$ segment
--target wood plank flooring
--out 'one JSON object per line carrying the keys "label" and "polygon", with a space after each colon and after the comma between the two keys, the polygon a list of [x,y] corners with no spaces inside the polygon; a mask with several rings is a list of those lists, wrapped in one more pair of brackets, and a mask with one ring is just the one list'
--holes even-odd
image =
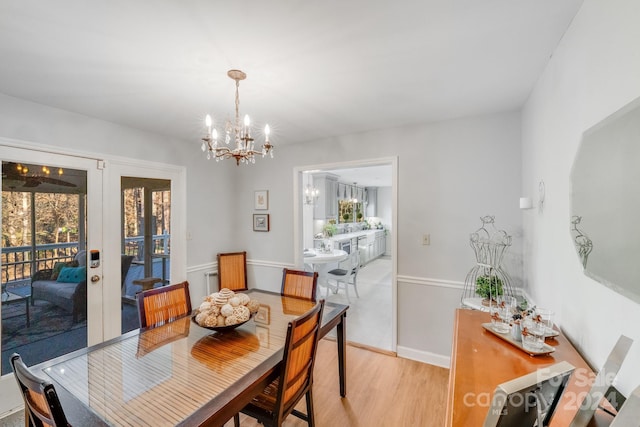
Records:
{"label": "wood plank flooring", "polygon": [[[336,342],[324,339],[320,342],[316,361],[313,392],[317,427],[387,427],[404,426],[441,427],[445,421],[445,416],[449,370],[415,361],[395,357],[352,346],[347,346],[347,398],[340,398],[338,382]],[[307,423],[293,416],[289,416],[283,425],[289,427],[307,426]],[[255,427],[262,426],[253,419],[241,415],[241,427]],[[303,399],[298,409],[306,413],[306,406]],[[233,421],[224,426],[233,427]]]}
{"label": "wood plank flooring", "polygon": [[[394,427],[398,426],[441,427],[445,421],[445,416],[449,370],[348,345],[347,350],[347,397],[343,399],[339,395],[336,342],[325,339],[319,343],[315,372],[313,392],[317,427]],[[0,420],[0,426],[24,426],[23,412]],[[307,426],[306,422],[290,415],[285,421],[284,426],[289,427]],[[253,419],[241,415],[241,427],[263,427]],[[304,398],[298,408],[306,413]],[[232,419],[225,427],[233,426]]]}

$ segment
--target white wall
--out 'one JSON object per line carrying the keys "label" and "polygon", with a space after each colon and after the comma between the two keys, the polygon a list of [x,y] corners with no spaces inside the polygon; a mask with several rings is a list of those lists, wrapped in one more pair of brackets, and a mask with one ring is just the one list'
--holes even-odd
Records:
{"label": "white wall", "polygon": [[[309,143],[277,147],[276,158],[272,160],[259,160],[250,168],[240,168],[238,195],[238,210],[246,219],[246,226],[240,227],[237,236],[249,250],[248,257],[253,260],[290,263],[294,261],[292,171],[297,167],[347,162],[365,158],[382,158],[398,156],[399,184],[398,230],[394,230],[398,239],[398,338],[399,352],[406,351],[420,358],[449,357],[454,310],[458,306],[464,278],[476,261],[468,244],[469,234],[481,226],[480,217],[487,214],[495,215],[497,228],[504,228],[515,237],[507,268],[517,283],[521,283],[521,215],[518,205],[520,193],[520,114],[515,112],[344,136]],[[272,230],[268,233],[252,232],[249,217],[253,211],[253,191],[268,188]],[[255,286],[260,287],[274,279],[264,273],[256,276]],[[422,246],[422,233],[431,233],[431,246]]]}
{"label": "white wall", "polygon": [[543,179],[546,185],[546,200],[544,212],[527,211],[523,218],[525,240],[523,246],[525,273],[532,296],[539,304],[555,309],[561,327],[589,361],[599,369],[621,333],[636,340],[619,376],[619,387],[626,395],[640,383],[640,331],[640,308],[638,304],[614,292],[584,275],[569,234],[570,218],[570,172],[583,132],[636,98],[640,95],[640,57],[637,50],[640,37],[640,3],[636,0],[586,0],[540,78],[523,111],[523,146],[522,151],[523,193],[536,194],[538,181]]}

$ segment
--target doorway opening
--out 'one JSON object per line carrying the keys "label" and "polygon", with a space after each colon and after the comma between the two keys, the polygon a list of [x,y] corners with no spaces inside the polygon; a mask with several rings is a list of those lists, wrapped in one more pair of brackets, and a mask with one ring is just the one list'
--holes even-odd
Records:
{"label": "doorway opening", "polygon": [[[347,340],[353,343],[392,353],[396,351],[396,245],[395,241],[397,194],[397,158],[392,158],[296,168],[296,232],[296,265],[304,265],[305,269],[319,271],[318,295],[326,300],[349,305],[349,326],[347,330]],[[327,264],[315,263],[310,256],[321,250],[344,251],[349,255],[340,262]],[[328,274],[338,268],[347,271],[353,270],[352,259],[357,251],[359,261],[357,274],[345,283],[339,283],[335,274]]]}

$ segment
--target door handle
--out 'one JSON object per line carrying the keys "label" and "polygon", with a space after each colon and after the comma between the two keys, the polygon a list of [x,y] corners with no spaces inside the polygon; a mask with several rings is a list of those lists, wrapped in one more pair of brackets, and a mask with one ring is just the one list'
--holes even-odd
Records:
{"label": "door handle", "polygon": [[90,277],[92,278],[90,279],[92,283],[96,283],[100,281],[100,276],[98,275],[94,275]]}

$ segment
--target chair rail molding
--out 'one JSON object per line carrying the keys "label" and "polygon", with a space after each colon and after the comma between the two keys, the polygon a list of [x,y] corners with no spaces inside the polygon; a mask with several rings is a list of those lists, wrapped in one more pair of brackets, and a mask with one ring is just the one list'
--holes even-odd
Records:
{"label": "chair rail molding", "polygon": [[418,284],[416,285],[438,287],[464,290],[464,282],[460,281],[456,281],[441,279],[428,278],[402,275],[398,275],[397,278],[398,283],[402,282],[403,283]]}

